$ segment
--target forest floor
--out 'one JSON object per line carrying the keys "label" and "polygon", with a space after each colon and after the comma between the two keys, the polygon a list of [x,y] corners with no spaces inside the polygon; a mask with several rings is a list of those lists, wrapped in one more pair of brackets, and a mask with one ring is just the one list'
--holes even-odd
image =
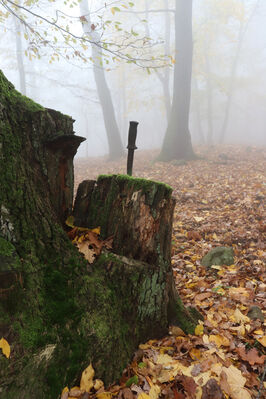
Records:
{"label": "forest floor", "polygon": [[[195,149],[201,159],[182,164],[153,162],[157,151],[135,151],[133,175],[166,183],[172,186],[177,202],[175,208],[173,230],[172,264],[178,291],[185,305],[196,307],[204,317],[204,322],[199,322],[194,335],[184,335],[179,329],[171,328],[169,335],[159,340],[152,340],[140,346],[141,357],[137,356],[125,371],[119,385],[99,390],[86,396],[101,399],[109,399],[113,396],[123,399],[156,399],[160,397],[179,399],[189,398],[215,399],[230,398],[235,399],[264,398],[266,385],[261,379],[265,376],[266,342],[265,328],[266,304],[266,233],[265,203],[266,193],[266,150],[251,147],[226,146],[215,148],[200,147]],[[76,186],[84,179],[95,179],[100,174],[126,174],[126,157],[116,162],[109,162],[104,158],[76,159],[75,164],[75,174]],[[208,251],[217,246],[229,246],[234,249],[235,263],[229,266],[215,266],[207,269],[201,265],[201,259]],[[263,311],[254,316],[248,313],[253,305],[258,307]]]}

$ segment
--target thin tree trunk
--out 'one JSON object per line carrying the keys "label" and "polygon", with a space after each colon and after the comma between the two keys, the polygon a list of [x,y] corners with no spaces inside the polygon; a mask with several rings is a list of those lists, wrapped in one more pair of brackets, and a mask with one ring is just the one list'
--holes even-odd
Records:
{"label": "thin tree trunk", "polygon": [[100,38],[98,34],[92,26],[88,4],[88,0],[82,0],[80,4],[80,10],[82,18],[82,25],[84,33],[92,39],[95,45],[92,45],[93,70],[98,94],[102,109],[105,127],[107,135],[109,150],[109,155],[112,160],[123,155],[123,147],[118,126],[115,115],[115,112],[109,88],[106,79],[104,70],[102,64],[102,49],[96,43],[100,44]]}
{"label": "thin tree trunk", "polygon": [[15,16],[14,18],[15,29],[16,47],[16,54],[17,64],[19,75],[19,84],[20,90],[23,95],[26,95],[26,86],[25,71],[23,59],[22,39],[21,36],[22,32],[21,31],[21,25],[19,21]]}
{"label": "thin tree trunk", "polygon": [[242,20],[241,22],[238,36],[236,52],[231,68],[229,83],[228,92],[228,96],[226,104],[224,118],[219,138],[219,143],[223,143],[225,141],[230,114],[233,98],[235,86],[235,82],[237,71],[238,64],[241,51],[245,35],[248,29],[250,23],[260,3],[260,0],[257,1],[255,5],[249,18],[245,25]]}
{"label": "thin tree trunk", "polygon": [[[164,78],[165,76],[163,87],[165,99],[165,105],[167,118],[167,122],[169,122],[171,110],[171,105],[170,84],[170,68],[166,66]],[[171,22],[170,13],[166,11],[165,16],[165,55],[169,55],[170,53],[170,49],[171,27]],[[164,6],[167,11],[169,7],[169,2],[168,0],[164,0]]]}
{"label": "thin tree trunk", "polygon": [[174,159],[185,159],[194,158],[194,154],[191,142],[191,138],[189,130],[189,118],[191,87],[192,61],[192,0],[176,0],[175,25],[175,38],[176,60],[174,68],[174,80],[173,97],[171,113],[161,152],[158,159],[166,161]]}
{"label": "thin tree trunk", "polygon": [[199,92],[199,90],[197,80],[195,76],[193,77],[192,75],[192,84],[195,94],[194,99],[195,109],[196,119],[197,133],[199,137],[200,144],[205,144],[205,138],[204,133],[202,127],[202,121],[200,105]]}
{"label": "thin tree trunk", "polygon": [[204,52],[205,58],[206,73],[207,89],[207,119],[208,123],[207,140],[207,144],[212,146],[213,142],[213,95],[212,78],[211,73],[210,60],[208,50],[205,46],[205,54]]}
{"label": "thin tree trunk", "polygon": [[[171,105],[170,86],[169,88],[170,80],[170,71],[169,67],[165,67],[161,72],[155,69],[155,73],[162,85],[163,92],[164,104],[166,114],[167,122],[169,122],[171,110]],[[168,0],[164,0],[165,24],[165,32],[164,51],[165,55],[169,57],[170,51],[170,45],[171,25],[170,12],[168,12],[169,4]],[[149,4],[148,0],[145,0],[145,18],[148,22],[149,16]],[[146,36],[150,38],[149,26],[147,22],[145,26],[146,32]]]}

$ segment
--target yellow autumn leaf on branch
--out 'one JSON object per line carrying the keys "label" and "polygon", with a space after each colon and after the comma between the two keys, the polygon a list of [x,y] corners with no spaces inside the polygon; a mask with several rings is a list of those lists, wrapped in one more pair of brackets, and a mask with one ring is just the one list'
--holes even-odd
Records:
{"label": "yellow autumn leaf on branch", "polygon": [[0,348],[2,349],[2,353],[8,358],[10,357],[10,346],[8,342],[2,337],[0,341]]}

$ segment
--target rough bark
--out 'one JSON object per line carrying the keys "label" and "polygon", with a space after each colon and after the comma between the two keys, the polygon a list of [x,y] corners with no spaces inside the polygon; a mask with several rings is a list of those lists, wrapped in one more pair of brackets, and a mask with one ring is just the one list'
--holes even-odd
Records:
{"label": "rough bark", "polygon": [[[157,337],[169,323],[176,323],[186,331],[193,331],[194,325],[194,320],[182,304],[174,288],[171,264],[171,243],[173,214],[175,202],[171,195],[172,189],[164,184],[122,175],[101,175],[97,181],[87,180],[82,182],[79,186],[74,206],[73,214],[76,225],[89,228],[101,227],[101,235],[104,240],[113,236],[113,245],[112,252],[121,259],[129,264],[133,261],[135,265],[134,274],[138,282],[139,298],[146,298],[143,303],[148,307],[144,309],[142,305],[137,311],[145,314],[145,318],[141,322],[142,326],[149,315],[150,321],[147,328],[157,332]],[[144,277],[145,283],[141,284],[144,269],[150,273],[151,280]],[[136,289],[125,281],[128,292]],[[130,294],[129,302],[139,305],[139,300],[132,299]]]}
{"label": "rough bark", "polygon": [[[18,93],[0,71],[0,294],[0,334],[11,344],[11,355],[8,360],[0,352],[0,396],[9,399],[56,399],[64,386],[78,383],[82,371],[91,361],[97,375],[107,383],[119,378],[122,370],[140,342],[165,333],[170,319],[179,320],[185,331],[193,330],[193,320],[183,306],[174,289],[169,260],[169,244],[161,243],[163,258],[147,264],[151,251],[146,251],[142,260],[135,260],[118,253],[103,253],[91,267],[69,240],[62,228],[62,222],[71,209],[73,188],[73,166],[72,159],[82,138],[73,135],[72,119],[55,111],[45,109]],[[145,181],[140,182],[129,178],[127,185],[137,187],[141,198],[146,197],[141,206],[145,208],[149,195],[146,191]],[[112,225],[119,225],[119,220],[113,221],[109,212],[103,234],[109,234]],[[169,189],[165,188],[165,199],[171,203]],[[156,234],[156,242],[160,243],[160,228]],[[102,199],[98,198],[98,209],[102,206]],[[162,219],[164,214],[163,206],[160,210]],[[158,193],[162,187],[158,184]],[[103,183],[109,179],[102,178]],[[165,233],[166,240],[170,237]],[[156,194],[150,198],[156,199]]]}
{"label": "rough bark", "polygon": [[175,159],[189,159],[194,158],[194,154],[191,142],[191,138],[189,130],[189,114],[190,106],[191,84],[192,62],[192,0],[176,0],[175,23],[175,38],[176,60],[174,68],[174,81],[172,105],[170,118],[166,132],[161,152],[158,159],[165,161],[169,161]]}

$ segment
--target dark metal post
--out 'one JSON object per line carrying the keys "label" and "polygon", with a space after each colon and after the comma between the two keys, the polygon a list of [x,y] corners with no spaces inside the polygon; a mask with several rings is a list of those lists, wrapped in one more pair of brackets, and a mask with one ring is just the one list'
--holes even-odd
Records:
{"label": "dark metal post", "polygon": [[136,144],[135,146],[136,141],[137,131],[138,122],[134,121],[130,121],[130,124],[128,138],[128,144],[127,149],[128,149],[127,168],[127,174],[131,176],[132,176],[133,165],[134,153],[135,149],[137,149]]}

